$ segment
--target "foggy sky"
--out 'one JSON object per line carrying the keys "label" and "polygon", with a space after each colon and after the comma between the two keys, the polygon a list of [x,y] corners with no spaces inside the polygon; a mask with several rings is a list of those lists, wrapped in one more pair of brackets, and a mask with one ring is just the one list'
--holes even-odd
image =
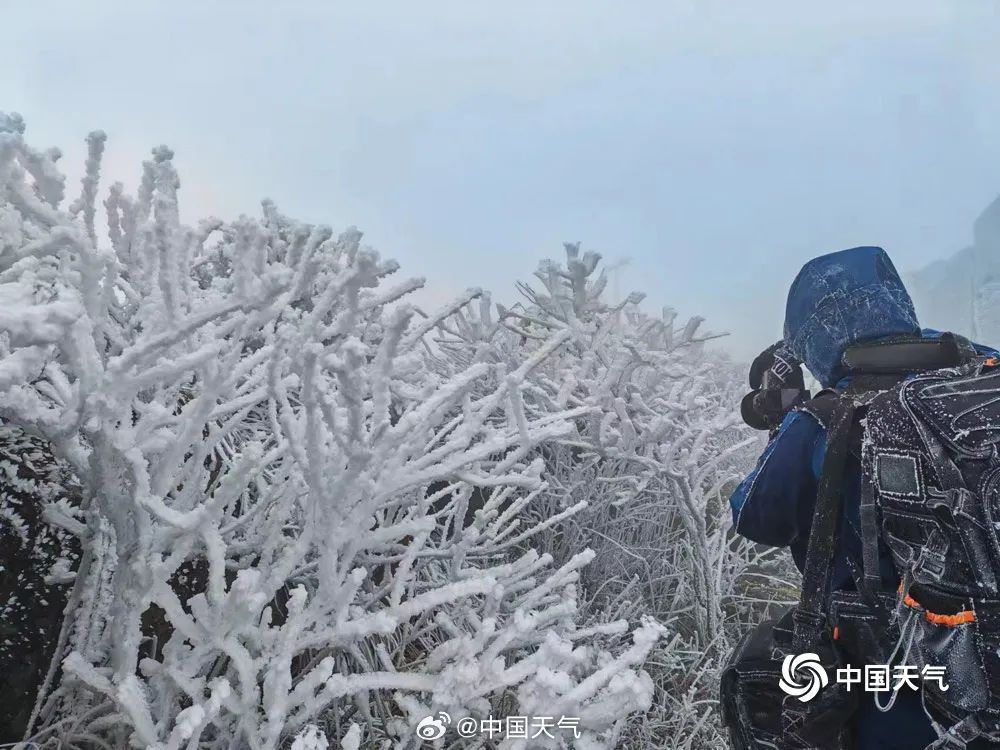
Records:
{"label": "foggy sky", "polygon": [[134,189],[141,159],[162,142],[176,150],[185,218],[258,212],[260,198],[271,197],[288,215],[341,228],[357,224],[372,245],[430,283],[426,298],[441,299],[468,286],[484,286],[511,300],[515,279],[527,279],[542,257],[561,257],[561,242],[578,239],[610,260],[629,258],[617,287],[646,291],[649,310],[667,304],[733,333],[731,348],[743,357],[779,337],[785,290],[800,265],[812,255],[860,244],[883,245],[901,270],[916,268],[968,245],[973,219],[1000,191],[1000,5],[993,0],[843,2],[839,3],[651,1],[419,2],[9,2],[0,5],[5,32],[0,71],[0,109],[22,113],[33,146],[60,145],[69,174],[79,177],[85,132],[100,127],[109,133],[107,173]]}

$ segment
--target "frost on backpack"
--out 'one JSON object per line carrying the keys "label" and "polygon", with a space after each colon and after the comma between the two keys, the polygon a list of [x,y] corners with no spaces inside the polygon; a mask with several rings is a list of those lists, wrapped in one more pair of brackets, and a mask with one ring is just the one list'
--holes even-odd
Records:
{"label": "frost on backpack", "polygon": [[880,544],[887,546],[901,579],[889,635],[895,639],[891,653],[865,656],[906,660],[920,667],[944,667],[945,682],[923,682],[924,707],[946,732],[938,746],[960,748],[978,736],[1000,739],[1000,596],[998,589],[1000,498],[1000,370],[990,360],[919,375],[873,397],[867,407],[862,448],[863,476],[861,510],[865,586],[872,588],[882,583],[871,565]]}

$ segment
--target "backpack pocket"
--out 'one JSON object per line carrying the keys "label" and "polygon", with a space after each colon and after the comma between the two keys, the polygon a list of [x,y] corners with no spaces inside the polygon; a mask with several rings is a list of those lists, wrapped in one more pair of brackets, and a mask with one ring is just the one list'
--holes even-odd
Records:
{"label": "backpack pocket", "polygon": [[916,619],[910,656],[920,670],[922,686],[928,704],[951,721],[973,712],[987,708],[991,700],[985,666],[982,661],[977,619],[974,609],[935,606],[936,611],[924,606],[908,594],[903,601]]}

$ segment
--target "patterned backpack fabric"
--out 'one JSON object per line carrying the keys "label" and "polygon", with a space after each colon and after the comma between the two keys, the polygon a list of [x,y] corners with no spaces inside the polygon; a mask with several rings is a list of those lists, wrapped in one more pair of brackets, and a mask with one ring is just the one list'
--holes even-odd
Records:
{"label": "patterned backpack fabric", "polygon": [[960,749],[977,737],[1000,741],[1000,465],[1000,370],[991,359],[967,365],[918,375],[870,398],[863,417],[861,527],[864,554],[861,588],[876,596],[887,593],[876,566],[880,551],[890,554],[901,581],[892,612],[883,612],[900,661],[943,671],[944,680],[923,682],[924,707],[946,733],[932,747]]}
{"label": "patterned backpack fabric", "polygon": [[[828,390],[798,408],[813,415],[828,432],[827,449],[808,544],[800,602],[779,621],[762,624],[740,642],[722,674],[722,714],[737,750],[853,750],[858,739],[847,729],[859,701],[873,696],[845,692],[836,675],[843,668],[864,669],[866,665],[900,667],[942,678],[920,680],[923,703],[941,737],[926,750],[960,750],[983,747],[977,740],[1000,742],[1000,369],[995,359],[977,356],[962,337],[946,334],[937,353],[926,343],[885,340],[845,354],[845,363],[860,361],[845,392]],[[861,554],[848,560],[855,587],[831,592],[831,567],[838,550],[845,491],[844,457],[852,454],[861,464],[860,526]],[[822,687],[806,705],[776,686],[799,654],[813,655]],[[933,369],[928,365],[942,358],[950,361]]]}

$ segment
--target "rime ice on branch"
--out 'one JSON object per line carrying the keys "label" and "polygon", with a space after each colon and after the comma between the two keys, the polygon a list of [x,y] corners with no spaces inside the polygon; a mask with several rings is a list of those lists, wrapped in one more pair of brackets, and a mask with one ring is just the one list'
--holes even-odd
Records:
{"label": "rime ice on branch", "polygon": [[548,517],[528,512],[549,487],[539,446],[572,438],[578,422],[595,419],[593,405],[555,396],[541,408],[530,377],[569,340],[578,321],[568,316],[565,330],[507,362],[475,350],[447,372],[427,364],[442,354],[426,337],[437,326],[465,326],[460,304],[424,320],[405,301],[416,282],[389,283],[396,266],[360,244],[360,234],[295,223],[265,202],[262,218],[180,224],[177,201],[179,181],[168,148],[155,149],[134,199],[114,184],[104,202],[108,231],[96,230],[103,133],[92,133],[80,197],[62,211],[63,179],[54,165],[56,154],[27,146],[19,117],[0,117],[0,418],[48,441],[82,484],[82,505],[47,507],[47,519],[80,538],[82,549],[55,661],[32,714],[32,736],[41,746],[89,746],[97,738],[115,746],[273,748],[297,735],[296,746],[395,747],[412,741],[415,722],[433,711],[486,716],[504,701],[511,713],[552,712],[581,717],[580,748],[610,746],[619,719],[650,704],[649,679],[639,669],[662,629],[646,621],[615,654],[602,648],[602,632],[625,632],[625,622],[578,629],[576,585],[591,552],[581,549],[558,565],[530,547],[532,536],[582,510],[579,504]]}
{"label": "rime ice on branch", "polygon": [[637,308],[638,294],[613,303],[606,298],[607,277],[597,255],[568,244],[564,263],[543,262],[531,284],[520,284],[523,301],[507,309],[490,305],[485,297],[456,302],[457,313],[436,327],[433,365],[444,379],[483,358],[513,368],[530,352],[540,351],[557,339],[563,343],[526,376],[520,412],[529,419],[566,409],[577,410],[574,433],[549,440],[538,449],[545,462],[546,487],[523,513],[543,522],[565,512],[567,518],[533,536],[530,542],[560,563],[587,547],[596,557],[581,573],[578,599],[584,627],[642,613],[668,624],[675,638],[658,644],[649,669],[654,697],[650,710],[625,725],[620,746],[640,748],[682,747],[705,750],[725,745],[716,712],[717,676],[735,638],[743,634],[749,618],[760,617],[778,585],[791,592],[795,584],[776,580],[768,552],[731,533],[727,492],[755,461],[761,438],[741,424],[737,406],[746,386],[742,370],[704,345],[714,334],[701,332],[701,317],[679,322],[669,307],[656,317]]}

